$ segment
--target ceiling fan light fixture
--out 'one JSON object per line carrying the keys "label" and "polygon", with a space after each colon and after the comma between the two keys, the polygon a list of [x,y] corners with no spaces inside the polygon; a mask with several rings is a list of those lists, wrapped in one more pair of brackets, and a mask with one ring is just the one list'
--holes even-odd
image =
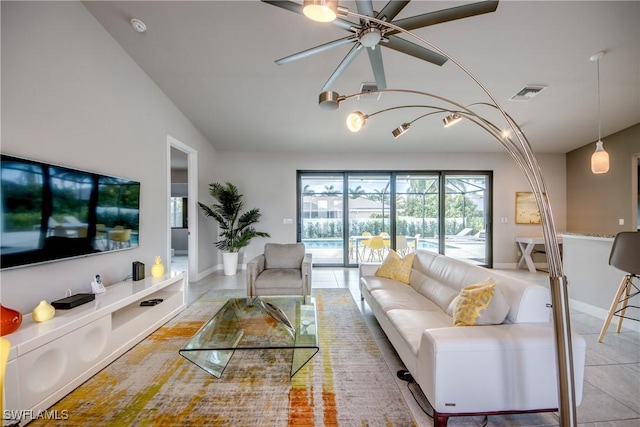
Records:
{"label": "ceiling fan light fixture", "polygon": [[338,0],[304,0],[303,5],[303,14],[307,17],[317,22],[329,22],[333,21],[337,18]]}
{"label": "ceiling fan light fixture", "polygon": [[392,131],[392,136],[393,134],[394,139],[396,139],[408,132],[410,128],[410,124],[408,123],[402,123],[401,125]]}
{"label": "ceiling fan light fixture", "polygon": [[367,116],[360,111],[356,111],[351,113],[347,116],[346,123],[348,129],[353,132],[357,132],[361,130],[365,125]]}
{"label": "ceiling fan light fixture", "polygon": [[359,37],[359,42],[364,46],[368,48],[373,48],[379,43],[382,38],[382,32],[377,28],[368,28],[363,30]]}
{"label": "ceiling fan light fixture", "polygon": [[447,116],[443,119],[444,127],[446,128],[451,126],[457,123],[462,120],[462,116],[458,115],[460,114],[453,113],[453,114]]}

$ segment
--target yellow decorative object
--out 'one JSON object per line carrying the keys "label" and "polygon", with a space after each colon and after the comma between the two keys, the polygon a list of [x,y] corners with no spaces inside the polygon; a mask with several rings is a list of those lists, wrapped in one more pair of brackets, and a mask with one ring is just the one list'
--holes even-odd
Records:
{"label": "yellow decorative object", "polygon": [[401,282],[405,284],[409,284],[414,255],[413,253],[409,254],[402,259],[393,249],[389,253],[382,264],[375,273],[376,276],[392,279]]}
{"label": "yellow decorative object", "polygon": [[44,322],[49,320],[53,318],[55,314],[55,308],[45,300],[42,300],[36,308],[32,312],[32,317],[35,322]]}
{"label": "yellow decorative object", "polygon": [[503,322],[509,310],[509,306],[493,280],[490,278],[483,282],[465,287],[460,292],[458,297],[452,302],[454,322],[455,326],[469,326],[480,325],[499,324]]}
{"label": "yellow decorative object", "polygon": [[160,256],[156,256],[154,265],[152,265],[151,269],[151,273],[153,277],[160,277],[164,275],[164,266],[161,261],[161,257]]}

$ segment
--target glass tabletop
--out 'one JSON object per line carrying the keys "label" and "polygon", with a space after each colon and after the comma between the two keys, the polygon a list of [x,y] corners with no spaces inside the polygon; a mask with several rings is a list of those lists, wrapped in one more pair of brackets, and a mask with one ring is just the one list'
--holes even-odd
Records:
{"label": "glass tabletop", "polygon": [[293,296],[275,296],[273,297],[246,297],[229,299],[221,309],[205,324],[179,352],[183,356],[209,373],[219,378],[222,374],[235,350],[293,349],[291,376],[295,375],[318,351],[317,319],[315,299],[311,297]]}

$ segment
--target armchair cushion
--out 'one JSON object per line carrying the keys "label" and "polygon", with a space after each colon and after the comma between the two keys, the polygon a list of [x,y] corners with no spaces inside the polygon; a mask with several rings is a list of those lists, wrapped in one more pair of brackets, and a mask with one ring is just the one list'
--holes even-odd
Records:
{"label": "armchair cushion", "polygon": [[311,292],[312,270],[312,253],[305,254],[305,247],[303,243],[283,244],[270,243],[265,244],[264,253],[256,257],[247,263],[247,294],[252,297],[259,295],[298,295],[309,296]]}
{"label": "armchair cushion", "polygon": [[265,265],[264,269],[300,269],[305,255],[305,245],[300,243],[286,244],[276,244],[266,243],[264,249]]}
{"label": "armchair cushion", "polygon": [[266,269],[260,274],[259,279],[258,288],[283,288],[300,289],[302,281],[302,270],[298,269]]}

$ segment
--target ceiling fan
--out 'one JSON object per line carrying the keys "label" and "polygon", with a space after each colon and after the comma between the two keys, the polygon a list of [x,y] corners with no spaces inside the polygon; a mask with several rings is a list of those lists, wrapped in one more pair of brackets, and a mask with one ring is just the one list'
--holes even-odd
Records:
{"label": "ceiling fan", "polygon": [[[393,30],[376,23],[361,18],[359,23],[354,23],[342,18],[336,18],[332,24],[350,32],[349,36],[326,43],[279,59],[274,62],[280,65],[310,56],[343,45],[354,44],[350,50],[326,82],[321,91],[328,91],[335,82],[362,50],[366,48],[375,79],[377,88],[386,89],[386,81],[381,51],[377,46],[383,46],[397,51],[440,66],[448,60],[445,56],[396,36],[399,31]],[[450,21],[492,12],[497,9],[498,1],[483,1],[441,10],[392,21],[410,1],[393,0],[388,2],[380,12],[374,11],[372,0],[355,0],[357,8],[359,14],[390,22],[397,26],[407,30],[411,30]],[[261,0],[264,2],[303,15],[303,5],[287,0]]]}

